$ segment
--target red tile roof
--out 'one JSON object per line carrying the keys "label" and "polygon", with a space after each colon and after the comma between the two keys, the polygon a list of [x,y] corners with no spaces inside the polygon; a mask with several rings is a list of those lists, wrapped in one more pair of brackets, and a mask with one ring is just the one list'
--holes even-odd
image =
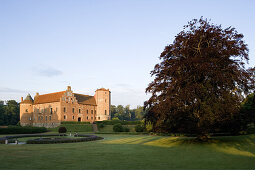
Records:
{"label": "red tile roof", "polygon": [[[35,96],[34,104],[39,104],[55,102],[59,102],[61,97],[63,96],[66,91],[62,91],[60,92],[52,93],[41,95]],[[74,95],[76,98],[79,104],[90,105],[96,105],[96,102],[94,96],[85,95],[81,94],[74,93]]]}

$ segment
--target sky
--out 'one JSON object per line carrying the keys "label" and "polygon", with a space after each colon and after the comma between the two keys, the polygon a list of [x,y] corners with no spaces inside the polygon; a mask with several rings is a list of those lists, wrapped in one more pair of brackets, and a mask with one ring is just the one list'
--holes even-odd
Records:
{"label": "sky", "polygon": [[36,92],[43,94],[66,90],[66,87],[70,85],[75,93],[94,95],[95,90],[102,87],[111,89],[112,105],[130,105],[132,109],[138,105],[142,105],[151,95],[145,93],[145,89],[153,79],[150,74],[156,64],[160,62],[159,57],[165,46],[171,44],[176,36],[190,20],[202,17],[210,19],[213,24],[221,24],[223,28],[230,26],[235,27],[239,33],[244,34],[244,41],[248,44],[250,61],[247,67],[255,67],[255,36],[254,32],[255,24],[255,1],[251,0],[153,0],[69,0],[0,0],[0,100],[9,100],[13,99],[18,101],[29,93],[34,96]]}

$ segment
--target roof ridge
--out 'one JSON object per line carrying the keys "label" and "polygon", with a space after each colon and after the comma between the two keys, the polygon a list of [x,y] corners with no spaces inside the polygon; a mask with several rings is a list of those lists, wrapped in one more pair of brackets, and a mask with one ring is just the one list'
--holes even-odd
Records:
{"label": "roof ridge", "polygon": [[91,97],[95,97],[94,96],[82,94],[77,93],[73,93],[73,94],[82,95],[87,97],[87,96]]}
{"label": "roof ridge", "polygon": [[56,92],[43,94],[39,94],[39,96],[48,95],[52,94],[63,93],[67,91],[59,91],[61,92]]}

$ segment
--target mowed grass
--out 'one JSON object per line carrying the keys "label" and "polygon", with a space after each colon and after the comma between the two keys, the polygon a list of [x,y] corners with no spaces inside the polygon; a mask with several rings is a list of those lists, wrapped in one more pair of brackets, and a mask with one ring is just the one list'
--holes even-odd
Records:
{"label": "mowed grass", "polygon": [[20,145],[0,145],[0,169],[87,169],[255,169],[255,135],[251,135],[231,137],[217,137],[206,143],[196,143],[193,138],[186,138],[140,135],[105,135],[97,134],[105,138],[104,140],[89,142],[61,144]]}

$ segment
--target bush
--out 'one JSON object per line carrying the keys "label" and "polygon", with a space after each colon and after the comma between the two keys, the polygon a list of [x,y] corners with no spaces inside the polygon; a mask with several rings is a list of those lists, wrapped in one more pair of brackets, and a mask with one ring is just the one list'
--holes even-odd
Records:
{"label": "bush", "polygon": [[44,127],[33,127],[27,126],[23,127],[17,126],[8,126],[8,128],[0,128],[0,134],[26,134],[41,133],[47,132],[47,129]]}
{"label": "bush", "polygon": [[135,126],[135,131],[138,132],[143,132],[145,129],[143,125],[142,125],[139,124]]}
{"label": "bush", "polygon": [[124,130],[122,125],[119,123],[117,125],[116,123],[113,127],[113,131],[116,132],[123,132],[123,130]]}
{"label": "bush", "polygon": [[68,130],[64,127],[60,127],[58,130],[59,133],[66,133],[67,131]]}

